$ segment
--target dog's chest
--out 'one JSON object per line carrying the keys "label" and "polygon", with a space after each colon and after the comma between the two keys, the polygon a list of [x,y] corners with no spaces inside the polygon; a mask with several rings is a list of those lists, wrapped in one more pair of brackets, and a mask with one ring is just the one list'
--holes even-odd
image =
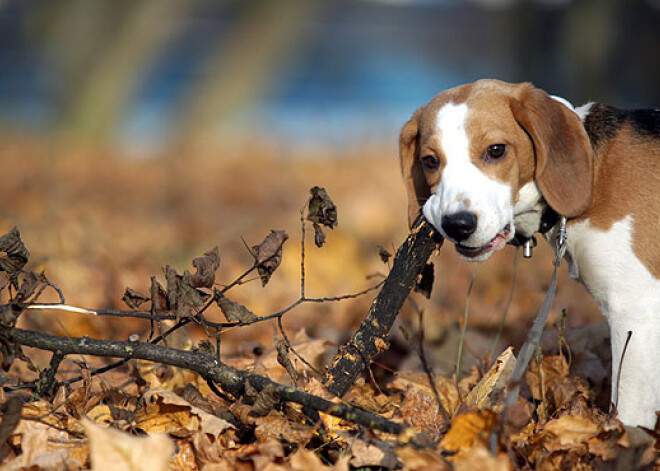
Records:
{"label": "dog's chest", "polygon": [[582,282],[602,308],[605,315],[608,316],[613,313],[630,312],[636,316],[645,316],[660,309],[660,280],[655,279],[633,252],[632,237],[632,217],[628,216],[613,224],[607,231],[593,228],[588,220],[570,224],[567,229],[567,258],[570,276]]}

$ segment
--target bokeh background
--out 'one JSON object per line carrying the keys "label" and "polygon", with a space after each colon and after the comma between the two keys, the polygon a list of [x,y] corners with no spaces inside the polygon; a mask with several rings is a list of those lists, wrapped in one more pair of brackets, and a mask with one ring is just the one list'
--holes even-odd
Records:
{"label": "bokeh background", "polygon": [[[313,185],[325,186],[339,207],[339,224],[322,250],[307,244],[308,295],[330,296],[362,290],[387,271],[378,256],[378,244],[393,252],[406,235],[405,192],[398,173],[397,132],[413,111],[444,89],[485,77],[529,82],[578,104],[597,99],[622,107],[657,107],[660,102],[660,2],[656,0],[360,0],[267,0],[241,1],[181,0],[0,0],[0,230],[18,225],[32,254],[31,269],[43,269],[64,291],[69,303],[84,307],[123,308],[120,299],[126,285],[147,293],[151,274],[161,276],[163,264],[186,270],[192,258],[218,244],[222,258],[218,283],[228,283],[252,262],[242,243],[257,244],[271,228],[289,231],[282,267],[265,290],[257,281],[232,290],[233,297],[261,315],[283,308],[298,296],[300,256],[300,211]],[[454,335],[465,305],[467,288],[475,266],[459,260],[449,245],[435,258],[436,284],[431,300],[417,299],[425,313],[427,338],[438,364],[453,362]],[[489,348],[503,312],[511,279],[514,251],[509,247],[481,266],[471,299],[469,350],[480,353]],[[531,260],[522,260],[503,344],[520,342],[544,294],[551,272],[551,252],[543,244]],[[302,307],[287,316],[286,327],[340,343],[356,327],[372,300],[370,295],[356,301]],[[130,322],[53,312],[31,312],[23,321],[57,333],[121,338],[148,327],[140,321]],[[569,325],[578,325],[602,320],[585,291],[563,274],[552,320],[565,308]],[[272,325],[231,331],[224,346],[226,354],[240,354],[273,341]],[[416,331],[416,317],[406,305],[401,321],[408,331]]]}

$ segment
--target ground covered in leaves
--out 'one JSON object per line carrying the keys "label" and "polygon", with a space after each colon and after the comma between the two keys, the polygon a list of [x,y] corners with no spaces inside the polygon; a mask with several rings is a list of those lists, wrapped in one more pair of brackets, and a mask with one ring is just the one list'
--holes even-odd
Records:
{"label": "ground covered in leaves", "polygon": [[[436,279],[431,301],[416,293],[393,330],[390,347],[341,400],[325,391],[320,375],[368,310],[374,291],[354,299],[334,300],[375,286],[388,271],[387,253],[402,241],[405,222],[403,191],[383,192],[383,185],[398,189],[396,161],[347,160],[342,163],[264,161],[247,170],[237,162],[196,161],[194,165],[89,161],[84,157],[44,161],[37,150],[15,144],[28,158],[0,188],[7,207],[2,216],[3,234],[17,224],[32,255],[10,288],[16,257],[11,244],[2,246],[2,304],[31,302],[44,284],[41,272],[61,288],[69,305],[172,315],[153,328],[160,332],[214,300],[206,315],[208,325],[194,323],[168,337],[165,345],[212,356],[218,354],[224,363],[323,398],[369,411],[407,427],[399,437],[331,416],[247,387],[240,397],[228,395],[189,370],[137,359],[97,376],[94,370],[114,360],[83,355],[65,357],[50,388],[26,390],[18,386],[46,379],[51,354],[24,347],[21,357],[3,348],[0,439],[0,469],[60,470],[97,469],[117,470],[410,469],[659,469],[660,430],[626,428],[608,412],[610,358],[606,325],[594,323],[593,306],[565,279],[543,344],[526,375],[518,402],[503,415],[502,400],[515,360],[515,347],[519,347],[549,278],[549,253],[542,253],[518,274],[517,290],[499,345],[492,346],[507,298],[511,274],[510,253],[499,255],[482,269],[471,297],[470,319],[460,377],[454,374],[461,319],[472,268],[458,263],[447,246],[435,260]],[[149,321],[48,310],[25,309],[17,320],[19,327],[74,337],[148,340]],[[338,215],[319,207],[307,223],[306,266],[307,295],[334,297],[320,303],[305,303],[270,321],[254,322],[292,305],[300,294],[300,211],[314,183],[324,187],[337,201]],[[58,294],[47,286],[38,302],[58,302]],[[258,187],[276,172],[289,185],[273,182],[271,188]],[[434,371],[431,375],[421,367],[424,356]],[[4,309],[2,329],[12,316]],[[222,337],[218,340],[214,323],[221,325]],[[376,182],[362,181],[369,171]],[[251,266],[256,272],[241,279]]]}

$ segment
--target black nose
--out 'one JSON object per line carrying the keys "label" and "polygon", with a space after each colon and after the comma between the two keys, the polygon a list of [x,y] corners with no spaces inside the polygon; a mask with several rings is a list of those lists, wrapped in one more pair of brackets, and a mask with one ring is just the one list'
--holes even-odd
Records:
{"label": "black nose", "polygon": [[441,225],[443,230],[447,236],[457,242],[465,241],[476,230],[477,222],[477,218],[472,212],[463,211],[450,215],[446,215],[442,217]]}

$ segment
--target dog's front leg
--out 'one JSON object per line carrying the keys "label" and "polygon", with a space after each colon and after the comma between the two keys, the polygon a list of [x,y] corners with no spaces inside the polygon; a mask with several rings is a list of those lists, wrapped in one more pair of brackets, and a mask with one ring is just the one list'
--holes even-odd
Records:
{"label": "dog's front leg", "polygon": [[628,309],[624,312],[609,312],[608,318],[610,326],[612,339],[612,404],[618,409],[618,418],[627,425],[641,425],[652,429],[656,422],[656,411],[660,409],[660,306],[648,316],[648,306],[640,306],[640,310]]}

